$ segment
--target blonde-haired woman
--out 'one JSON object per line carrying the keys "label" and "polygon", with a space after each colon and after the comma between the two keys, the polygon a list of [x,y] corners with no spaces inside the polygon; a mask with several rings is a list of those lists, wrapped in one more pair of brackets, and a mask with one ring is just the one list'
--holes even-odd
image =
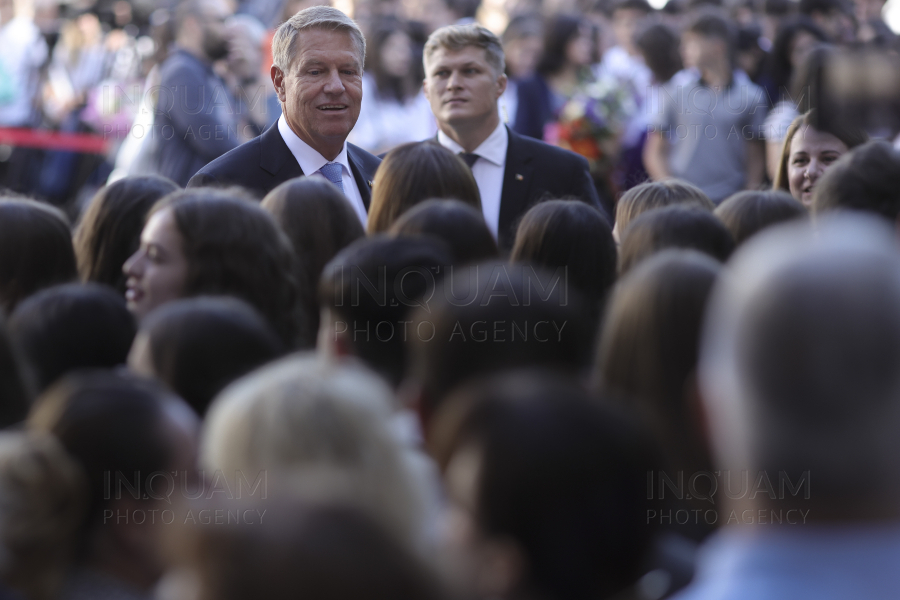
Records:
{"label": "blonde-haired woman", "polygon": [[201,462],[208,475],[219,471],[233,490],[243,481],[251,483],[263,480],[272,493],[348,501],[362,508],[411,547],[421,549],[429,537],[425,523],[430,514],[428,479],[421,471],[430,468],[423,456],[404,446],[397,436],[392,419],[395,400],[388,386],[377,376],[355,363],[331,364],[314,355],[293,355],[251,374],[225,390],[210,407],[201,441]]}

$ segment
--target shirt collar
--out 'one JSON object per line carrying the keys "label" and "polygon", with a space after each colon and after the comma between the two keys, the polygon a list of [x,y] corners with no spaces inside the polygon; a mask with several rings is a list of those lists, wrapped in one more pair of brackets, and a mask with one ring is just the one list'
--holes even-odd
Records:
{"label": "shirt collar", "polygon": [[[473,152],[482,158],[502,168],[505,164],[508,147],[508,132],[504,124],[501,121],[495,129]],[[439,129],[438,134],[438,141],[443,146],[457,154],[465,151],[462,147]]]}
{"label": "shirt collar", "polygon": [[340,164],[347,173],[352,175],[349,164],[346,140],[344,143],[341,152],[333,161],[329,161],[295,134],[286,121],[283,114],[277,122],[279,132],[305,175],[309,176],[319,171],[325,164],[332,162]]}

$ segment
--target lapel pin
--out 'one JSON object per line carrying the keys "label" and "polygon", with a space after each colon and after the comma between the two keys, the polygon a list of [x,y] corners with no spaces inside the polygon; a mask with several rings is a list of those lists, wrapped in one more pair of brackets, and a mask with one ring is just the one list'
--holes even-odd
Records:
{"label": "lapel pin", "polygon": [[371,180],[367,180],[367,183],[369,187],[372,187],[373,185],[373,181]]}
{"label": "lapel pin", "polygon": [[523,181],[524,179],[523,175],[519,174],[516,174],[515,177],[517,181]]}

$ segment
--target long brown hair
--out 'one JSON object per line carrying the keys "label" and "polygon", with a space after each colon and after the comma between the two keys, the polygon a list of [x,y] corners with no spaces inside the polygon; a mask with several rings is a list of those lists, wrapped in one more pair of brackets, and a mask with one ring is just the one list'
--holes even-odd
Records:
{"label": "long brown hair", "polygon": [[0,309],[9,315],[21,300],[42,288],[74,280],[77,276],[75,256],[68,221],[61,211],[40,202],[24,198],[8,198],[0,198]]}
{"label": "long brown hair", "polygon": [[480,194],[472,172],[461,159],[445,148],[434,142],[429,141],[401,145],[389,153],[381,164],[376,174],[369,213],[367,232],[371,234],[387,231],[400,215],[413,206],[431,198],[457,199],[481,211]]}
{"label": "long brown hair", "polygon": [[153,207],[152,214],[164,209],[171,209],[182,240],[188,267],[183,296],[212,295],[231,295],[245,300],[260,312],[291,347],[296,343],[298,334],[305,334],[306,318],[300,313],[294,253],[290,242],[271,216],[255,202],[232,191],[199,189],[178,192],[164,198]]}
{"label": "long brown hair", "polygon": [[126,177],[102,188],[93,197],[83,215],[74,235],[74,244],[79,274],[83,281],[91,281],[108,285],[124,296],[127,278],[123,272],[123,263],[137,251],[141,233],[147,214],[158,199],[179,189],[174,182],[159,176]]}
{"label": "long brown hair", "polygon": [[673,469],[709,470],[710,460],[699,427],[686,400],[686,386],[697,365],[703,315],[710,293],[722,267],[715,260],[696,251],[671,249],[649,259],[620,279],[610,300],[599,345],[596,378],[599,385],[607,393],[631,402],[659,440]]}
{"label": "long brown hair", "polygon": [[[271,214],[289,239],[295,251],[300,300],[306,307],[309,319],[309,335],[314,336],[319,327],[319,315],[316,294],[319,279],[326,264],[340,251],[356,240],[366,236],[359,218],[342,193],[332,184],[320,178],[301,177],[284,182],[266,195],[261,204],[262,208]],[[313,346],[315,339],[306,339],[306,345]]]}

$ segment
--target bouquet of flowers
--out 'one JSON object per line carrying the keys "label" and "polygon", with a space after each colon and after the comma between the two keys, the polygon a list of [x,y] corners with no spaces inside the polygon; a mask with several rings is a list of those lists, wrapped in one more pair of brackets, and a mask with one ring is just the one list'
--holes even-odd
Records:
{"label": "bouquet of flowers", "polygon": [[608,178],[618,159],[620,137],[629,118],[637,109],[634,92],[627,83],[610,78],[605,78],[585,85],[565,104],[560,112],[558,121],[548,128],[544,140],[573,151],[585,157],[595,178]]}

